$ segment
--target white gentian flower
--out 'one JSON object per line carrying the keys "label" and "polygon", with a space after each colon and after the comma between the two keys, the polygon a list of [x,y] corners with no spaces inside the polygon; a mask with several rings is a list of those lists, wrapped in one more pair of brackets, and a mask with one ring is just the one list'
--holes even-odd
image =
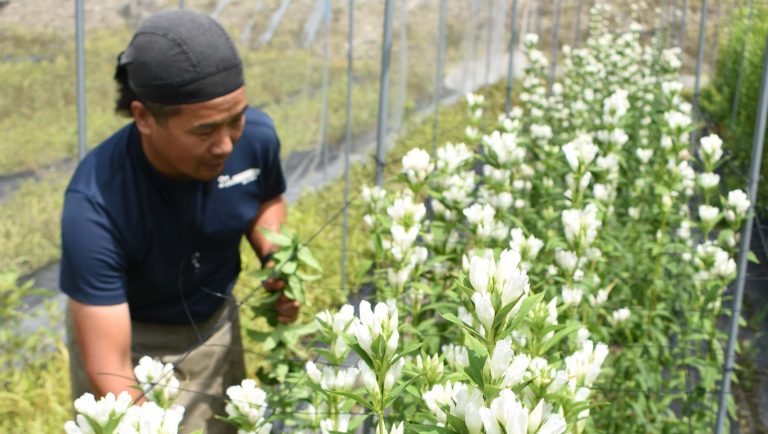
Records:
{"label": "white gentian flower", "polygon": [[97,401],[92,393],[85,393],[74,401],[75,412],[77,413],[75,421],[67,421],[64,426],[64,429],[67,434],[77,434],[82,433],[86,434],[100,432],[106,428],[109,424],[121,419],[133,402],[130,394],[126,392],[122,392],[116,398],[114,394],[109,393]]}
{"label": "white gentian flower", "polygon": [[717,174],[709,172],[699,174],[699,185],[706,190],[714,188],[718,186],[720,182],[720,176]]}
{"label": "white gentian flower", "polygon": [[739,189],[728,192],[726,207],[729,212],[726,213],[726,219],[730,222],[744,218],[749,210],[751,205],[746,193]]}
{"label": "white gentian flower", "polygon": [[612,94],[604,101],[603,108],[603,120],[606,124],[613,125],[618,124],[627,112],[630,107],[628,96],[629,94],[627,90],[623,89],[619,89]]}
{"label": "white gentian flower", "polygon": [[387,213],[392,220],[409,228],[422,220],[426,214],[426,206],[422,203],[415,203],[412,192],[410,190],[406,190],[393,201],[392,205],[387,208]]}
{"label": "white gentian flower", "polygon": [[446,409],[455,404],[458,399],[458,394],[462,391],[466,392],[467,386],[460,382],[452,384],[449,380],[446,384],[439,384],[435,385],[428,391],[424,393],[422,397],[427,407],[437,418],[439,422],[444,425],[447,420]]}
{"label": "white gentian flower", "polygon": [[517,433],[523,434],[527,432],[528,422],[528,411],[517,398],[514,393],[509,389],[503,389],[495,399],[491,403],[490,408],[483,407],[479,409],[479,414],[484,426],[486,434]]}
{"label": "white gentian flower", "polygon": [[561,290],[561,295],[563,300],[563,304],[567,306],[572,305],[576,305],[580,304],[584,294],[582,289],[578,288],[571,288],[564,285]]}
{"label": "white gentian flower", "polygon": [[488,204],[481,205],[476,203],[462,211],[470,224],[474,226],[485,225],[490,225],[493,221],[495,214],[494,208]]}
{"label": "white gentian flower", "polygon": [[394,338],[396,347],[398,335],[398,312],[395,306],[388,306],[387,303],[379,302],[372,311],[369,301],[364,300],[360,302],[359,311],[360,319],[353,325],[353,333],[362,349],[372,357],[377,357],[373,352],[371,346],[376,339],[381,336],[387,343],[387,347],[385,356],[391,356],[394,352],[390,341]]}
{"label": "white gentian flower", "polygon": [[501,252],[498,264],[496,264],[494,278],[494,287],[501,296],[501,306],[505,306],[510,303],[517,300],[522,296],[528,294],[530,290],[528,275],[520,266],[521,262],[521,257],[519,253],[513,250],[505,250]]}
{"label": "white gentian flower", "polygon": [[167,409],[165,409],[153,402],[149,401],[139,406],[133,406],[129,408],[120,423],[115,432],[118,434],[176,434],[178,430],[185,411],[184,407],[175,405]]}
{"label": "white gentian flower", "polygon": [[597,236],[600,227],[602,223],[597,217],[598,209],[594,204],[590,203],[582,210],[574,209],[564,210],[562,213],[562,221],[566,239],[572,245],[584,247],[591,245]]}
{"label": "white gentian flower", "polygon": [[336,416],[337,420],[329,418],[327,419],[323,419],[320,423],[321,434],[329,434],[332,432],[348,432],[351,415],[342,413]]}
{"label": "white gentian flower", "polygon": [[667,150],[672,148],[673,144],[671,137],[667,135],[662,135],[661,139],[660,140],[660,144],[661,148]]}
{"label": "white gentian flower", "polygon": [[178,395],[180,383],[174,374],[174,366],[170,363],[164,364],[162,361],[145,356],[140,359],[138,364],[134,369],[134,374],[137,381],[148,399],[155,402],[163,408],[168,408],[174,398]]}
{"label": "white gentian flower", "polygon": [[261,389],[256,386],[256,382],[251,379],[244,379],[240,385],[227,387],[226,394],[229,399],[225,408],[227,414],[232,417],[239,418],[243,418],[251,424],[251,430],[260,434],[267,433],[271,430],[271,424],[266,423],[264,415],[268,407],[266,393]]}
{"label": "white gentian flower", "polygon": [[407,153],[402,159],[403,173],[405,173],[408,180],[411,184],[416,184],[423,183],[434,168],[434,164],[430,160],[430,154],[420,148],[414,148]]}
{"label": "white gentian flower", "polygon": [[592,141],[590,136],[582,134],[574,140],[568,143],[562,147],[569,165],[572,171],[576,172],[582,168],[588,167],[596,157],[599,149]]}
{"label": "white gentian flower", "polygon": [[395,384],[399,379],[401,374],[402,369],[405,363],[405,359],[401,357],[394,364],[393,363],[385,374],[384,381],[384,392],[390,392],[393,388]]}
{"label": "white gentian flower", "polygon": [[621,324],[629,319],[631,315],[631,311],[625,307],[612,312],[611,317],[611,323],[615,325]]}
{"label": "white gentian flower", "polygon": [[489,286],[496,271],[496,265],[493,258],[486,258],[478,256],[473,256],[470,261],[469,272],[469,278],[473,288],[478,292],[487,292],[490,290]]}
{"label": "white gentian flower", "polygon": [[530,133],[532,138],[542,141],[549,141],[553,136],[552,128],[548,125],[540,124],[531,124],[530,129],[529,127]]}
{"label": "white gentian flower", "polygon": [[482,141],[485,147],[495,155],[499,163],[503,165],[521,162],[525,157],[526,152],[525,148],[518,146],[518,139],[516,134],[512,133],[502,133],[495,131],[490,135],[483,135]]}
{"label": "white gentian flower", "polygon": [[579,261],[577,255],[573,252],[560,249],[555,250],[555,261],[560,269],[568,273],[572,273],[576,268]]}
{"label": "white gentian flower", "polygon": [[682,130],[687,128],[691,125],[692,121],[689,116],[678,111],[673,111],[664,112],[664,118],[667,124],[672,131],[677,131]]}
{"label": "white gentian flower", "polygon": [[652,158],[653,154],[654,153],[652,149],[642,148],[637,148],[636,150],[636,154],[638,158],[643,164],[647,164],[650,160]]}
{"label": "white gentian flower", "polygon": [[454,144],[449,142],[446,145],[437,149],[435,166],[439,170],[445,171],[447,173],[451,173],[455,172],[469,164],[475,157],[474,153],[463,143]]}
{"label": "white gentian flower", "polygon": [[716,223],[719,218],[719,212],[720,214],[719,208],[708,205],[700,205],[698,209],[699,216],[703,223],[711,228]]}
{"label": "white gentian flower", "polygon": [[358,360],[358,367],[361,379],[364,387],[368,393],[376,397],[380,395],[380,392],[378,382],[376,375],[373,371],[363,360]]}
{"label": "white gentian flower", "polygon": [[471,301],[473,302],[478,319],[487,332],[491,330],[495,317],[495,310],[491,300],[491,296],[489,292],[474,292],[471,297]]}
{"label": "white gentian flower", "polygon": [[717,162],[721,159],[723,154],[722,145],[723,143],[719,136],[715,134],[710,135],[700,139],[700,154],[703,160],[713,164]]}
{"label": "white gentian flower", "polygon": [[470,92],[465,95],[467,102],[470,107],[474,107],[482,105],[485,103],[485,98],[484,96],[480,94],[475,94]]}
{"label": "white gentian flower", "polygon": [[605,344],[599,343],[596,346],[591,340],[587,340],[582,343],[582,349],[565,358],[566,370],[566,375],[569,380],[576,380],[577,384],[588,387],[592,385],[599,374],[603,363],[608,354],[608,348]]}
{"label": "white gentian flower", "polygon": [[480,133],[478,128],[471,126],[467,126],[465,129],[465,136],[468,140],[472,142],[476,142],[480,137]]}
{"label": "white gentian flower", "polygon": [[441,346],[441,352],[445,355],[445,359],[448,365],[458,372],[469,366],[468,350],[465,346],[450,344]]}

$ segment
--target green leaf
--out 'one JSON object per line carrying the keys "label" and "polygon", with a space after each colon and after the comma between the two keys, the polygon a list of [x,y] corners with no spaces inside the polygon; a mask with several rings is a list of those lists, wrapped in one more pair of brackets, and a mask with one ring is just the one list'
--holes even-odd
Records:
{"label": "green leaf", "polygon": [[529,297],[523,301],[519,310],[506,326],[506,330],[511,331],[516,329],[526,318],[531,309],[537,304],[540,303],[544,296],[544,292],[537,294]]}
{"label": "green leaf", "polygon": [[405,431],[408,433],[431,434],[455,434],[455,431],[442,427],[434,425],[416,424],[407,424]]}
{"label": "green leaf", "polygon": [[760,262],[756,255],[753,251],[749,251],[747,255],[747,259],[751,262],[755,264],[760,264]]}
{"label": "green leaf", "polygon": [[408,355],[414,352],[423,346],[424,342],[420,342],[412,344],[400,352],[399,355],[401,357]]}
{"label": "green leaf", "polygon": [[271,242],[276,245],[283,247],[287,247],[293,244],[293,240],[288,236],[280,233],[274,232],[266,228],[260,227],[257,229]]}
{"label": "green leaf", "polygon": [[319,280],[322,276],[320,275],[310,275],[306,274],[301,271],[298,271],[294,274],[302,280],[306,282],[310,282]]}
{"label": "green leaf", "polygon": [[288,261],[283,264],[280,270],[280,272],[285,273],[283,274],[291,275],[295,273],[298,267],[298,265],[296,261]]}
{"label": "green leaf", "polygon": [[300,261],[301,261],[308,266],[320,272],[324,271],[323,270],[320,264],[307,247],[302,246],[299,250],[297,255]]}
{"label": "green leaf", "polygon": [[371,410],[371,411],[375,411],[375,410],[372,404],[361,397],[355,394],[347,392],[337,391],[330,391],[330,393],[348,398]]}
{"label": "green leaf", "polygon": [[445,313],[440,315],[446,320],[460,327],[469,333],[469,334],[478,339],[482,339],[482,338],[477,331],[470,327],[466,324],[460,319],[453,314],[449,313]]}
{"label": "green leaf", "polygon": [[551,348],[556,344],[566,337],[575,332],[580,328],[580,324],[569,324],[564,327],[558,331],[547,341],[540,347],[539,351],[539,355],[543,355]]}

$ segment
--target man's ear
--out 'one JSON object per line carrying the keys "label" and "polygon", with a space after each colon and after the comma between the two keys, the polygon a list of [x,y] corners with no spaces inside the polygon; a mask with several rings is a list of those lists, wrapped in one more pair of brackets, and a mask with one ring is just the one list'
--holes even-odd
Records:
{"label": "man's ear", "polygon": [[141,102],[137,100],[131,101],[130,110],[133,118],[138,129],[142,135],[148,135],[157,127],[157,123],[153,116]]}

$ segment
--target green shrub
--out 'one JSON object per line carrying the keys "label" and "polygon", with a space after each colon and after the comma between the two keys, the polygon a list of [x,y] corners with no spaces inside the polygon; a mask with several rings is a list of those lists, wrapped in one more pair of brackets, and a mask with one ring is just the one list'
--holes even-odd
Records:
{"label": "green shrub", "polygon": [[[718,59],[716,72],[709,86],[703,90],[701,98],[702,109],[708,119],[716,125],[717,131],[724,139],[729,157],[723,168],[728,189],[739,188],[746,184],[746,177],[749,170],[761,79],[766,36],[768,36],[768,6],[755,9],[751,22],[748,18],[748,10],[744,8],[737,11],[732,23],[731,35],[724,34]],[[735,119],[732,119],[732,109],[737,85],[742,53],[745,57],[739,104]],[[768,205],[768,192],[764,183],[758,191],[757,211],[764,214]],[[761,178],[765,179],[768,174],[768,154],[764,153],[761,166]]]}

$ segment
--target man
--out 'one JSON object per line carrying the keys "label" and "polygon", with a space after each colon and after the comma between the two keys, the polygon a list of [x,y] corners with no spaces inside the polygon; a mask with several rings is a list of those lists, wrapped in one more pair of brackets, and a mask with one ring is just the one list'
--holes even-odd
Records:
{"label": "man", "polygon": [[[133,117],[133,121],[90,152],[80,164],[67,189],[62,220],[62,254],[60,286],[69,297],[67,316],[73,397],[89,391],[97,395],[128,390],[138,399],[132,368],[141,356],[147,355],[175,363],[182,390],[176,402],[187,407],[183,427],[185,433],[205,427],[205,433],[228,432],[227,426],[213,417],[224,414],[225,387],[239,383],[245,376],[237,310],[231,292],[240,270],[239,246],[244,234],[264,264],[273,248],[258,228],[277,230],[285,219],[285,182],[279,159],[279,140],[269,116],[246,106],[242,62],[226,31],[209,16],[179,10],[161,12],[143,21],[126,50],[118,58],[116,77],[119,89],[117,111]],[[295,321],[299,305],[281,295],[276,305],[280,322]],[[283,282],[270,282],[270,290],[281,290]]]}

